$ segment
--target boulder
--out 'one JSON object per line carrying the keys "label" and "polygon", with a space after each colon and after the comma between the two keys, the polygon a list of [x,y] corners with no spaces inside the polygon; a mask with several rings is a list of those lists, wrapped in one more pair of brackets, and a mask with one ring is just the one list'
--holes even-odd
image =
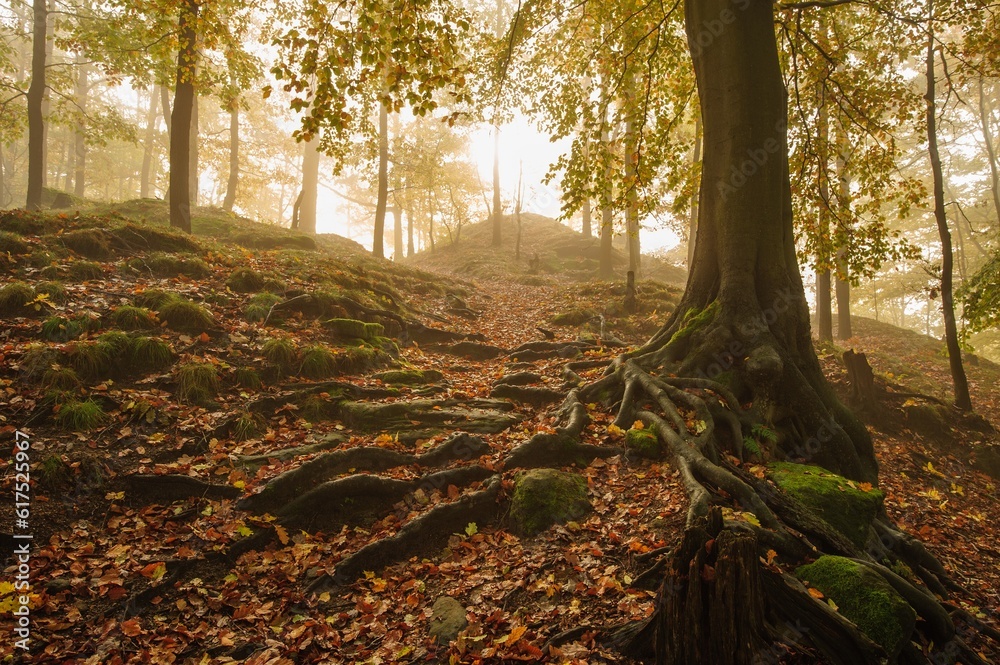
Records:
{"label": "boulder", "polygon": [[446,596],[442,596],[435,601],[432,610],[429,632],[439,644],[446,645],[457,638],[460,632],[466,628],[468,624],[465,608],[456,599]]}
{"label": "boulder", "polygon": [[581,519],[593,509],[587,497],[587,484],[582,476],[546,468],[523,471],[516,476],[510,514],[513,527],[516,532],[528,536],[536,535],[554,525]]}

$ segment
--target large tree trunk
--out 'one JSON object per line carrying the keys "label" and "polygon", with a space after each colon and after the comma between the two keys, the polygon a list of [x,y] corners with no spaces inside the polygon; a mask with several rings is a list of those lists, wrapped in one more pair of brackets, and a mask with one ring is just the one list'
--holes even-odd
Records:
{"label": "large tree trunk", "polygon": [[829,266],[830,211],[829,170],[828,146],[829,138],[829,118],[825,91],[820,91],[817,128],[818,154],[818,166],[817,173],[820,197],[818,216],[819,238],[817,260],[818,269],[816,277],[818,333],[821,340],[828,341],[833,340],[831,289],[832,291],[831,274]]}
{"label": "large tree trunk", "polygon": [[[692,202],[689,221],[689,230],[687,260],[687,265],[689,272],[692,268],[694,259],[694,253],[696,242],[699,210],[698,205],[698,199],[696,195]],[[692,159],[692,170],[698,169],[701,161],[702,136],[701,115],[696,118],[694,144]]]}
{"label": "large tree trunk", "polygon": [[997,228],[1000,228],[1000,164],[997,157],[991,123],[991,115],[984,89],[984,77],[980,76],[978,81],[979,109],[980,120],[991,173],[991,189],[994,206],[997,217]]}
{"label": "large tree trunk", "polygon": [[640,229],[638,216],[639,158],[639,137],[637,125],[633,76],[629,75],[626,83],[625,102],[627,118],[625,125],[625,131],[626,207],[626,242],[628,250],[629,262],[628,272],[638,276],[640,272],[641,261]]}
{"label": "large tree trunk", "polygon": [[190,205],[193,207],[199,205],[200,186],[199,169],[199,119],[198,115],[199,107],[198,95],[196,93],[192,95],[189,143],[190,144],[188,156],[189,162],[188,170]]}
{"label": "large tree trunk", "polygon": [[146,120],[146,130],[143,144],[144,148],[143,159],[140,178],[140,198],[148,198],[150,194],[151,169],[154,151],[154,147],[157,112],[157,92],[156,88],[152,88],[150,92],[150,100]]}
{"label": "large tree trunk", "polygon": [[407,206],[406,214],[407,226],[407,257],[411,256],[415,253],[414,238],[414,228],[415,220],[413,208],[413,203],[409,202]]}
{"label": "large tree trunk", "polygon": [[[837,333],[838,339],[848,339],[853,336],[851,320],[849,268],[846,255],[846,248],[842,244],[837,251],[837,264],[836,293],[838,320]],[[838,148],[837,171],[839,184],[838,193],[838,211],[844,225],[851,222],[851,178],[848,166],[849,140],[845,129],[841,121],[838,133]]]}
{"label": "large tree trunk", "polygon": [[222,206],[225,211],[232,212],[235,203],[236,193],[239,182],[239,148],[240,144],[239,131],[239,98],[235,97],[231,102],[230,115],[230,140],[229,173],[226,194]]}
{"label": "large tree trunk", "polygon": [[302,183],[298,213],[298,222],[297,229],[306,233],[315,234],[317,229],[317,209],[320,156],[317,138],[303,144]]}
{"label": "large tree trunk", "polygon": [[194,103],[194,88],[193,81],[197,55],[196,43],[197,37],[193,24],[197,17],[199,5],[193,2],[187,2],[181,8],[179,20],[179,44],[174,103],[171,115],[169,198],[171,226],[191,233],[191,198],[189,174],[190,162],[192,111]]}
{"label": "large tree trunk", "polygon": [[493,193],[492,226],[493,233],[492,240],[492,246],[499,247],[502,241],[502,226],[504,218],[501,199],[500,184],[500,160],[499,156],[500,146],[500,131],[499,126],[494,126],[494,146],[493,169]]}
{"label": "large tree trunk", "polygon": [[[955,316],[953,290],[953,254],[951,238],[945,207],[943,174],[938,145],[936,126],[935,34],[932,25],[927,29],[929,33],[926,60],[927,89],[926,94],[926,115],[928,138],[928,148],[933,174],[934,210],[940,238],[942,255],[941,278],[942,307],[945,326],[945,338],[954,386],[955,406],[963,410],[971,410],[972,406],[967,380],[963,366]],[[933,11],[933,0],[929,4]]]}
{"label": "large tree trunk", "polygon": [[[612,202],[613,198],[612,183],[612,168],[609,160],[605,170],[605,189],[602,193],[601,198],[600,258],[599,263],[599,274],[602,279],[611,279],[613,275],[613,219]],[[604,115],[601,136],[602,145],[605,152],[609,151],[611,141],[607,115],[607,82],[602,80],[601,97],[601,108]]]}
{"label": "large tree trunk", "polygon": [[74,192],[75,196],[83,198],[85,194],[86,162],[87,153],[86,140],[86,122],[85,118],[89,89],[89,84],[88,80],[90,65],[85,61],[85,57],[81,57],[78,67],[78,73],[76,89],[76,102],[81,113],[81,118],[75,130],[74,141],[74,156],[75,166],[74,181],[75,185]]}
{"label": "large tree trunk", "polygon": [[384,248],[385,218],[387,209],[388,193],[388,147],[389,143],[388,130],[388,109],[386,104],[383,100],[379,106],[379,121],[378,180],[378,186],[374,228],[373,247],[372,254],[379,258],[384,258]]}
{"label": "large tree trunk", "polygon": [[26,206],[27,210],[36,210],[41,208],[42,192],[44,185],[45,171],[44,156],[45,132],[44,127],[45,123],[42,105],[46,87],[46,52],[47,8],[45,0],[33,0],[33,32],[32,43],[31,80],[27,94],[28,126],[28,176]]}

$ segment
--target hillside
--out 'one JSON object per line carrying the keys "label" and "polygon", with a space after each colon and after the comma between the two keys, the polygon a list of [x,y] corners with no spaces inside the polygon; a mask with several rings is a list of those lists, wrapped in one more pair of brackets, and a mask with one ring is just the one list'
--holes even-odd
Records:
{"label": "hillside", "polygon": [[[373,259],[356,244],[336,236],[307,237],[212,210],[197,210],[191,237],[169,231],[162,202],[141,201],[62,214],[0,213],[2,348],[0,423],[10,439],[18,429],[29,437],[32,655],[22,660],[8,639],[0,647],[5,662],[139,663],[384,663],[631,662],[596,640],[601,627],[644,619],[652,612],[665,556],[681,541],[687,507],[683,480],[672,462],[629,452],[611,406],[588,403],[580,441],[553,462],[529,457],[532,443],[558,434],[555,409],[581,381],[598,381],[610,361],[654,334],[672,310],[680,289],[655,281],[641,281],[637,312],[623,312],[621,285],[586,279],[580,259],[560,256],[583,239],[547,220],[533,220],[531,237],[550,267],[536,275],[477,240],[484,227],[465,228],[460,244],[399,264]],[[847,398],[840,353],[850,346],[870,353],[880,395],[878,407],[863,415],[875,436],[887,513],[937,555],[960,586],[949,602],[996,630],[1000,563],[994,530],[999,521],[995,431],[980,419],[958,416],[934,400],[947,397],[946,367],[934,341],[881,324],[858,319],[856,339],[820,350],[825,373]],[[586,505],[566,502],[561,525],[527,534],[509,511],[518,478],[540,466],[554,466],[578,479]],[[997,423],[998,366],[982,361],[970,369],[976,403]],[[790,641],[769,650],[775,663],[818,663],[816,650]],[[987,635],[964,623],[962,636],[989,661],[1000,657]],[[448,597],[456,600],[455,640],[437,640]],[[14,505],[0,505],[0,540],[11,546]],[[3,492],[14,495],[14,461],[4,457]],[[0,608],[14,607],[14,586],[0,582]],[[750,457],[738,467],[755,474],[759,460]],[[792,562],[776,555],[772,565],[792,570]]]}

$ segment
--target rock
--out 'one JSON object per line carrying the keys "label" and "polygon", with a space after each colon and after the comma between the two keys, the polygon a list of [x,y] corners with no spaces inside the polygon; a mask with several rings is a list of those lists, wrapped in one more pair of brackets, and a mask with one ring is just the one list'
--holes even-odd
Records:
{"label": "rock", "polygon": [[860,484],[849,485],[847,480],[820,467],[788,463],[776,463],[770,466],[769,475],[780,488],[798,500],[860,548],[865,547],[872,521],[882,506],[883,494],[879,489],[862,490]]}
{"label": "rock", "polygon": [[551,322],[555,325],[566,326],[577,326],[597,317],[596,313],[592,310],[588,309],[572,309],[555,315],[551,318]]}
{"label": "rock", "polygon": [[444,376],[440,371],[431,369],[427,370],[392,370],[374,374],[372,378],[380,380],[385,384],[396,385],[424,385],[438,382],[443,380]]}
{"label": "rock", "polygon": [[974,468],[996,479],[1000,479],[1000,446],[994,445],[990,446],[984,445],[975,449],[974,454],[974,458],[972,464]]}
{"label": "rock", "polygon": [[903,409],[905,414],[907,423],[911,429],[919,433],[929,435],[933,437],[941,437],[946,435],[951,431],[948,423],[949,409],[943,405],[926,403],[917,403],[904,405]]}
{"label": "rock", "polygon": [[893,662],[909,639],[915,625],[916,613],[908,603],[875,571],[846,558],[834,556],[822,556],[817,561],[796,570],[796,575],[824,594],[836,604],[840,613],[856,624],[865,635],[883,647],[889,656],[889,662]]}
{"label": "rock", "polygon": [[373,340],[384,335],[384,328],[381,324],[375,323],[367,323],[352,319],[335,318],[325,321],[324,325],[330,329],[335,335],[343,339],[361,339],[367,341]]}
{"label": "rock", "polygon": [[433,606],[429,632],[439,644],[446,645],[457,638],[458,634],[468,626],[465,609],[456,599],[446,596],[442,596],[436,600]]}
{"label": "rock", "polygon": [[536,535],[553,525],[581,519],[593,509],[587,497],[586,482],[582,476],[546,468],[524,471],[516,476],[510,515],[515,531],[526,536]]}
{"label": "rock", "polygon": [[662,450],[659,438],[652,430],[632,428],[627,430],[625,440],[626,448],[637,456],[649,459],[658,459],[662,457]]}

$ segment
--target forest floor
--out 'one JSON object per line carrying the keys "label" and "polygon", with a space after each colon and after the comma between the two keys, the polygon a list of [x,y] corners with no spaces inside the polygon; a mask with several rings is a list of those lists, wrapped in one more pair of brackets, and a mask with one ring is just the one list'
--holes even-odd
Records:
{"label": "forest floor", "polygon": [[[140,202],[78,215],[0,214],[3,248],[0,426],[12,449],[15,429],[31,437],[28,527],[14,524],[15,461],[4,452],[0,525],[5,550],[14,546],[11,533],[32,535],[29,651],[19,651],[9,636],[0,641],[0,661],[41,663],[336,663],[485,662],[624,663],[593,640],[597,628],[645,617],[652,611],[655,587],[641,574],[682,537],[687,498],[670,463],[614,456],[571,469],[585,477],[593,512],[532,537],[518,537],[503,523],[455,523],[449,536],[340,586],[311,591],[309,586],[366,545],[395,534],[441,505],[462,501],[484,485],[422,484],[427,468],[413,459],[378,471],[380,477],[412,481],[414,490],[379,510],[364,497],[324,506],[302,524],[244,507],[268,482],[325,455],[362,448],[409,454],[430,452],[482,412],[515,424],[478,435],[488,444],[482,455],[450,460],[448,470],[479,465],[502,476],[501,497],[509,497],[513,473],[501,466],[510,449],[553,426],[549,407],[492,398],[497,380],[516,371],[536,373],[535,386],[563,392],[565,356],[526,360],[512,349],[551,336],[560,341],[587,340],[582,360],[609,359],[644,340],[665,320],[680,292],[676,285],[641,282],[639,313],[625,316],[616,284],[582,280],[594,258],[559,255],[591,243],[541,224],[525,226],[524,246],[542,249],[536,268],[512,261],[512,245],[497,253],[476,242],[476,228],[464,232],[459,246],[411,261],[425,270],[376,261],[351,242],[325,237],[310,239],[201,210],[192,241],[162,230],[163,205]],[[846,347],[869,353],[883,399],[864,415],[875,439],[887,512],[898,524],[924,541],[966,591],[951,601],[1000,627],[999,481],[979,471],[997,435],[981,422],[938,407],[950,384],[939,341],[860,319],[853,339],[819,347],[825,370],[839,392],[848,393],[839,354]],[[333,318],[373,318],[353,306],[381,310],[500,348],[493,359],[463,358],[460,344],[420,342],[396,346],[380,335],[349,342],[323,322]],[[431,398],[447,416],[387,427],[346,418],[327,407],[349,384],[362,392],[359,401],[402,404]],[[977,410],[1000,425],[1000,367],[982,360],[968,369]],[[446,595],[465,606],[468,624],[453,643],[439,646],[428,633],[433,604]],[[612,416],[594,405],[584,442],[620,445]],[[19,604],[11,558],[0,577],[0,611],[5,625]],[[379,372],[392,367],[440,372],[424,384],[398,385]],[[766,662],[812,662],[809,650],[777,646]],[[988,662],[1000,662],[992,645],[971,634],[967,639]],[[11,303],[16,282],[32,289],[26,302]],[[263,534],[258,547],[227,558],[226,553]],[[210,316],[202,319],[178,300],[196,305]],[[191,485],[156,481],[181,477]]]}

